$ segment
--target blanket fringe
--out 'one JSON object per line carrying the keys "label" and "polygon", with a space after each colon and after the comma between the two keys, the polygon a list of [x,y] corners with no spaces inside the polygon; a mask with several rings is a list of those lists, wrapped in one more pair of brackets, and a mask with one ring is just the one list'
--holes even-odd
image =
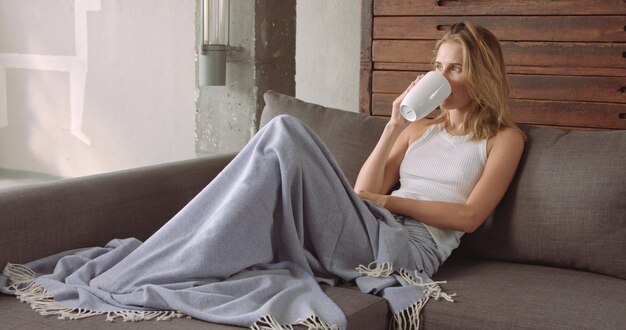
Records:
{"label": "blanket fringe", "polygon": [[377,261],[373,261],[368,266],[360,265],[356,269],[361,275],[373,277],[387,277],[394,273],[393,267],[391,262],[387,262],[377,265]]}
{"label": "blanket fringe", "polygon": [[181,318],[185,316],[184,314],[179,312],[173,311],[117,311],[115,312],[108,312],[107,315],[106,321],[113,322],[115,319],[120,318],[125,322],[146,321],[152,320],[161,321],[167,321],[171,320],[175,318]]}
{"label": "blanket fringe", "polygon": [[420,313],[431,297],[437,299],[442,298],[450,302],[454,302],[453,297],[457,294],[448,294],[442,291],[439,284],[448,283],[445,281],[435,281],[427,283],[423,283],[423,279],[416,272],[415,276],[411,276],[407,271],[401,268],[397,271],[398,275],[410,285],[419,286],[424,288],[424,298],[404,310],[393,315],[389,328],[395,330],[402,330],[419,329],[420,321]]}
{"label": "blanket fringe", "polygon": [[293,330],[293,325],[300,325],[305,326],[307,330],[338,330],[338,326],[334,325],[330,325],[322,321],[319,317],[315,316],[311,316],[304,320],[298,320],[292,325],[281,325],[275,318],[270,315],[266,315],[255,322],[250,328],[253,330]]}
{"label": "blanket fringe", "polygon": [[[160,321],[183,317],[185,314],[175,311],[137,311],[97,312],[79,308],[68,308],[54,301],[53,296],[43,287],[34,280],[35,273],[27,267],[17,264],[8,263],[1,273],[9,279],[9,284],[7,288],[15,293],[20,302],[26,302],[36,311],[44,316],[55,315],[60,319],[76,320],[103,314],[107,314],[107,322],[120,318],[125,322],[129,321],[154,320]],[[413,276],[402,268],[395,272],[410,285],[424,287],[425,298],[404,310],[393,315],[390,329],[398,330],[411,329],[419,329],[419,314],[430,298],[442,298],[450,302],[454,302],[453,297],[457,294],[448,294],[442,291],[439,285],[447,281],[435,281],[423,284],[423,279],[417,275]],[[376,262],[372,262],[366,267],[361,265],[356,269],[363,275],[375,277],[387,277],[394,273],[392,264],[388,262],[375,266]],[[250,327],[254,330],[293,330],[293,325],[281,325],[271,314],[261,318]],[[312,316],[304,320],[298,320],[294,325],[303,325],[309,330],[338,330],[337,325],[328,325],[316,316]]]}
{"label": "blanket fringe", "polygon": [[359,265],[356,269],[359,273],[365,276],[376,277],[388,277],[395,273],[399,275],[403,279],[410,285],[423,287],[426,297],[431,297],[436,299],[442,298],[450,302],[454,302],[453,298],[457,294],[448,294],[443,292],[439,284],[444,284],[448,281],[434,281],[427,283],[423,283],[423,279],[415,271],[415,276],[412,276],[409,272],[402,268],[395,271],[394,270],[391,262],[386,262],[382,264],[378,264],[375,260],[367,266]]}
{"label": "blanket fringe", "polygon": [[330,325],[322,321],[319,317],[315,316],[312,316],[304,320],[300,320],[296,321],[297,326],[298,325],[302,325],[307,327],[307,330],[338,330],[338,326],[336,325]]}
{"label": "blanket fringe", "polygon": [[35,274],[32,270],[25,266],[18,264],[7,263],[2,273],[5,276],[10,280],[7,289],[13,292],[22,303],[28,303],[32,309],[42,315],[47,316],[54,315],[61,319],[66,319],[75,320],[102,314],[102,312],[95,312],[84,309],[74,309],[66,307],[54,301],[53,296],[43,287],[34,280]]}
{"label": "blanket fringe", "polygon": [[422,309],[426,304],[428,297],[412,305],[404,310],[393,315],[389,328],[391,330],[415,330],[419,329],[420,323],[420,313]]}
{"label": "blanket fringe", "polygon": [[409,285],[413,285],[422,287],[425,289],[424,293],[427,298],[431,297],[438,301],[440,297],[450,302],[454,302],[453,298],[457,294],[448,294],[443,292],[439,284],[444,284],[448,281],[435,281],[427,283],[423,283],[423,279],[416,274],[415,273],[415,277],[411,276],[406,270],[400,269],[398,272],[399,276],[403,278]]}
{"label": "blanket fringe", "polygon": [[43,287],[34,280],[36,274],[26,266],[18,264],[7,263],[2,273],[5,276],[10,280],[7,289],[13,292],[22,303],[28,303],[32,309],[44,316],[54,315],[61,319],[77,320],[99,315],[107,314],[106,321],[112,321],[119,317],[124,321],[135,321],[156,319],[157,321],[168,320],[175,318],[181,318],[185,314],[174,311],[132,311],[110,312],[96,312],[80,308],[68,308],[55,301],[52,295]]}
{"label": "blanket fringe", "polygon": [[253,324],[250,328],[253,330],[293,330],[293,327],[290,325],[281,325],[275,318],[270,315],[267,315],[262,317]]}

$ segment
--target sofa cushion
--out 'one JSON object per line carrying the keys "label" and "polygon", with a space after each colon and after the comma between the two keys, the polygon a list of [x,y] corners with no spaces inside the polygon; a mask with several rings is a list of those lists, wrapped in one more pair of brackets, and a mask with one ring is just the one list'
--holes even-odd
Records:
{"label": "sofa cushion", "polygon": [[388,120],[382,117],[365,116],[358,113],[345,111],[305,102],[296,98],[271,91],[264,93],[265,106],[262,113],[260,126],[264,125],[277,115],[287,114],[297,117],[316,132],[329,148],[351,184],[354,184],[360,168],[375,146]]}
{"label": "sofa cushion", "polygon": [[448,293],[457,293],[454,303],[431,300],[424,308],[421,321],[424,329],[624,329],[626,286],[624,280],[577,270],[474,259],[452,258],[441,267],[434,279],[448,281],[441,287]]}
{"label": "sofa cushion", "polygon": [[468,256],[550,265],[587,270],[626,279],[626,201],[626,131],[567,131],[551,128],[525,127],[528,137],[525,152],[515,179],[505,197],[489,220],[475,232],[463,238],[459,253]]}

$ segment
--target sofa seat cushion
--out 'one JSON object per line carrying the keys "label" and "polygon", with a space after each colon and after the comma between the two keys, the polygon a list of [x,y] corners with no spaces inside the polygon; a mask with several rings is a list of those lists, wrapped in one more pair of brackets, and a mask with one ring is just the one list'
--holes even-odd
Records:
{"label": "sofa seat cushion", "polygon": [[[14,296],[0,295],[0,318],[2,322],[1,329],[117,329],[172,329],[191,330],[195,329],[212,330],[235,330],[244,328],[210,323],[190,318],[185,318],[168,321],[155,321],[125,322],[117,321],[113,324],[105,320],[105,316],[96,316],[80,320],[59,320],[55,317],[45,317],[32,310],[27,304],[21,303]],[[362,293],[354,288],[340,287],[331,287],[323,285],[323,289],[326,293],[342,310],[348,318],[348,330],[355,330],[364,329],[381,330],[387,329],[388,307],[386,300],[376,296]],[[295,329],[301,330],[306,328],[298,325]]]}
{"label": "sofa seat cushion", "polygon": [[447,261],[433,279],[449,281],[441,287],[448,293],[457,293],[454,304],[444,301],[430,301],[424,309],[422,319],[425,329],[509,329],[514,328],[537,329],[570,329],[574,328],[597,329],[616,329],[623,328],[626,309],[624,302],[626,295],[626,281],[618,278],[581,271],[541,266],[455,257]]}

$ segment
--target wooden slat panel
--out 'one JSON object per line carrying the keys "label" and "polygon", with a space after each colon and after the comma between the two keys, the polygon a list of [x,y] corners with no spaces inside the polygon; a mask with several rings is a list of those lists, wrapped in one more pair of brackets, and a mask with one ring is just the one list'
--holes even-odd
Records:
{"label": "wooden slat panel", "polygon": [[593,67],[616,68],[626,68],[626,59],[623,54],[626,52],[626,44],[590,43],[559,43],[519,42],[515,43],[509,42],[503,42],[502,47],[506,63],[512,65],[550,66],[569,67]]}
{"label": "wooden slat panel", "polygon": [[[581,102],[544,101],[528,100],[510,100],[511,111],[516,122],[520,123],[556,126],[579,127],[591,127],[609,129],[626,129],[626,110],[623,104],[590,103]],[[372,114],[380,116],[389,116],[391,111],[391,104],[398,94],[373,93],[372,98]],[[435,110],[430,116],[438,114]]]}
{"label": "wooden slat panel", "polygon": [[[591,76],[603,76],[622,77],[626,76],[626,68],[582,68],[560,67],[548,67],[526,66],[512,66],[510,65],[506,67],[509,74],[530,74],[553,75]],[[388,62],[376,62],[374,65],[374,70],[401,71],[409,71],[424,72],[432,70],[433,65],[429,63],[410,63]]]}
{"label": "wooden slat panel", "polygon": [[359,113],[364,114],[371,114],[371,94],[372,72],[372,67],[371,62],[365,61],[361,61],[360,65],[359,80]]}
{"label": "wooden slat panel", "polygon": [[[506,62],[510,65],[548,66],[569,67],[585,67],[626,68],[626,44],[614,43],[562,43],[540,42],[501,42]],[[432,50],[436,41],[406,40],[373,40],[372,56],[374,61],[391,62],[431,63],[433,56]]]}
{"label": "wooden slat panel", "polygon": [[589,76],[595,76],[618,77],[626,77],[626,68],[582,68],[560,67],[548,67],[526,66],[514,66],[510,65],[506,67],[509,74],[527,74],[550,75],[554,75]]}
{"label": "wooden slat panel", "polygon": [[587,102],[599,102],[626,103],[626,77],[592,77],[552,76],[530,75],[509,75],[511,86],[511,98],[527,99],[548,100],[578,101]]}
{"label": "wooden slat panel", "polygon": [[417,39],[436,40],[442,37],[445,30],[452,24],[462,21],[469,21],[484,26],[497,36],[500,41],[559,41],[582,42],[626,42],[626,34],[624,30],[626,22],[623,16],[519,16],[510,17],[500,16],[431,17],[425,16],[413,16],[409,17],[374,17],[373,39]]}
{"label": "wooden slat panel", "polygon": [[362,24],[361,33],[359,84],[359,113],[368,115],[371,114],[371,82],[373,66],[372,57],[372,0],[361,0],[361,20]]}
{"label": "wooden slat panel", "polygon": [[372,115],[383,116],[390,116],[392,107],[392,103],[398,95],[397,93],[392,94],[380,93],[372,93]]}
{"label": "wooden slat panel", "polygon": [[387,62],[402,62],[425,63],[430,63],[434,57],[433,50],[437,41],[433,40],[427,41],[403,40],[374,40],[372,47],[372,59],[376,62],[380,61]]}
{"label": "wooden slat panel", "polygon": [[386,93],[399,94],[403,92],[410,83],[410,82],[416,78],[419,73],[418,72],[392,71],[374,71],[372,79],[372,93]]}
{"label": "wooden slat panel", "polygon": [[376,70],[400,71],[429,71],[433,69],[433,64],[429,63],[415,63],[393,62],[375,62],[373,69]]}
{"label": "wooden slat panel", "polygon": [[626,2],[622,0],[474,0],[470,1],[462,0],[374,0],[373,16],[408,16],[427,15],[436,16],[459,15],[479,15],[487,13],[491,15],[611,15],[626,14]]}
{"label": "wooden slat panel", "polygon": [[581,102],[536,101],[530,100],[510,100],[510,107],[516,121],[522,123],[552,125],[562,126],[589,127],[617,129],[626,129],[625,107],[621,104],[591,103]]}
{"label": "wooden slat panel", "polygon": [[[626,103],[626,77],[567,76],[520,75],[513,74],[509,76],[511,87],[511,98],[530,99],[599,102]],[[408,71],[374,71],[373,76],[372,89],[373,93],[401,93],[419,73]]]}

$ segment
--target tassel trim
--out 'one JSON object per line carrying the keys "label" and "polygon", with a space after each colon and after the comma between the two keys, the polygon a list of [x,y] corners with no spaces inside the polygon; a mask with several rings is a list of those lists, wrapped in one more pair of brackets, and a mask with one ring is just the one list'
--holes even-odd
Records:
{"label": "tassel trim", "polygon": [[[453,298],[457,293],[451,294],[444,293],[439,285],[440,284],[444,284],[448,281],[435,281],[427,283],[423,283],[423,279],[416,274],[415,273],[415,277],[411,276],[406,270],[400,269],[397,274],[406,281],[410,285],[420,286],[424,288],[424,293],[427,298],[426,301],[430,297],[435,298],[435,300],[439,300],[439,298],[443,298],[449,302],[454,302]],[[415,280],[416,278],[419,282]]]}
{"label": "tassel trim", "polygon": [[309,330],[338,330],[338,327],[335,325],[330,325],[324,322],[317,316],[312,316],[304,320],[298,320],[292,325],[281,325],[275,318],[270,315],[265,315],[267,316],[262,317],[253,324],[249,329],[256,330],[294,330],[293,325],[300,325],[304,326]]}
{"label": "tassel trim", "polygon": [[442,298],[449,302],[454,302],[453,298],[456,294],[448,294],[443,292],[439,284],[447,283],[447,281],[435,281],[427,283],[424,283],[422,278],[415,273],[415,277],[411,276],[409,272],[401,268],[396,273],[410,285],[418,286],[424,288],[424,292],[425,298],[417,302],[404,310],[393,315],[389,328],[395,330],[402,330],[419,329],[420,323],[420,313],[431,297],[438,301],[441,297]]}
{"label": "tassel trim", "polygon": [[[55,301],[52,295],[34,279],[36,274],[32,270],[25,266],[18,264],[7,263],[2,273],[5,276],[10,280],[7,289],[13,292],[21,302],[30,304],[33,309],[44,316],[55,315],[60,319],[65,319],[76,320],[99,315],[107,314],[106,321],[112,322],[120,318],[124,322],[146,321],[150,320],[163,321],[184,317],[185,314],[175,311],[126,311],[104,312],[96,312],[80,308],[69,308],[62,305]],[[257,330],[294,330],[292,325],[282,325],[273,317],[268,315],[261,318],[252,325],[250,329]],[[312,316],[304,320],[297,320],[294,325],[303,325],[309,330],[338,330],[337,325],[330,325],[324,322],[318,316]]]}
{"label": "tassel trim", "polygon": [[42,315],[47,316],[53,315],[60,319],[77,320],[99,315],[107,315],[106,320],[111,322],[119,318],[125,322],[130,321],[154,320],[159,321],[170,320],[174,318],[182,318],[185,314],[175,311],[129,311],[107,312],[97,312],[79,308],[69,308],[55,301],[52,295],[47,290],[34,280],[36,274],[26,266],[17,264],[7,263],[2,273],[5,276],[10,280],[7,289],[13,292],[22,303],[27,303],[37,312]]}
{"label": "tassel trim", "polygon": [[442,291],[440,284],[448,283],[445,281],[435,281],[424,283],[422,278],[416,272],[414,277],[407,271],[401,268],[395,272],[391,263],[387,262],[374,267],[377,263],[373,262],[366,266],[360,265],[355,269],[364,276],[379,277],[387,277],[396,274],[406,282],[410,286],[418,286],[424,288],[424,299],[393,315],[388,329],[399,330],[404,330],[419,329],[420,321],[420,313],[431,297],[437,300],[442,298],[450,302],[454,302],[453,298],[457,294],[448,294]]}
{"label": "tassel trim", "polygon": [[275,318],[270,315],[267,315],[262,317],[253,324],[249,329],[256,330],[293,330],[293,327],[290,325],[281,325]]}
{"label": "tassel trim", "polygon": [[177,318],[181,318],[185,316],[183,313],[175,311],[118,311],[116,312],[108,312],[107,315],[106,321],[113,322],[116,318],[121,318],[123,322],[147,321],[151,320],[160,321],[168,321]]}
{"label": "tassel trim", "polygon": [[389,328],[391,330],[415,330],[419,329],[420,323],[420,313],[422,309],[426,304],[428,300],[428,296],[427,298],[412,305],[406,309],[393,315]]}
{"label": "tassel trim", "polygon": [[[377,262],[375,261],[366,266],[360,265],[355,269],[362,275],[372,277],[388,277],[392,275],[394,271],[393,272],[393,267],[391,262],[387,262],[377,265]],[[376,265],[376,267],[373,266]]]}
{"label": "tassel trim", "polygon": [[[111,322],[119,318],[125,322],[130,321],[154,320],[159,321],[169,320],[186,316],[178,311],[134,311],[96,312],[80,308],[69,308],[57,303],[48,291],[34,280],[35,273],[27,267],[17,264],[7,263],[2,274],[10,280],[7,289],[13,292],[21,302],[29,303],[33,309],[44,316],[55,315],[60,319],[76,320],[103,314],[107,315],[106,320]],[[442,298],[450,302],[454,302],[453,298],[456,294],[448,294],[442,291],[439,284],[448,283],[444,281],[435,281],[423,284],[423,279],[415,273],[415,278],[402,268],[394,273],[392,264],[388,262],[372,267],[377,262],[373,262],[366,267],[361,265],[357,269],[363,276],[386,277],[396,273],[410,285],[424,287],[425,298],[404,310],[393,315],[390,326],[390,330],[419,329],[419,316],[422,309],[431,297],[437,299]],[[282,325],[273,317],[268,315],[259,319],[250,328],[254,330],[294,330],[292,325]],[[316,316],[312,316],[304,320],[295,321],[294,325],[303,325],[309,330],[338,330],[337,325],[328,325]]]}

